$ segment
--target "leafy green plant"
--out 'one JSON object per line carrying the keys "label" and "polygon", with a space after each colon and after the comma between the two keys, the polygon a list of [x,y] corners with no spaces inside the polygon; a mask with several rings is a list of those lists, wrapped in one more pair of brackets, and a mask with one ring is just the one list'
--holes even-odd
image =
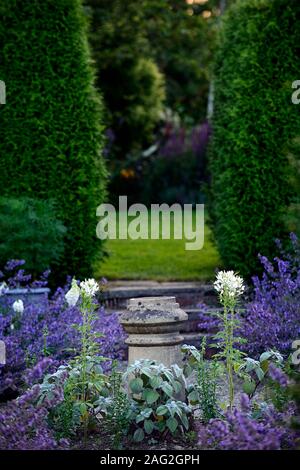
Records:
{"label": "leafy green plant", "polygon": [[259,386],[264,380],[268,376],[270,365],[271,363],[282,364],[283,358],[281,354],[275,351],[271,350],[265,352],[261,354],[258,360],[248,357],[243,358],[243,363],[239,366],[238,371],[239,376],[244,379],[243,387],[243,391],[251,398],[253,397],[256,391]]}
{"label": "leafy green plant", "polygon": [[104,427],[107,432],[112,438],[112,449],[118,449],[122,448],[122,440],[124,436],[128,434],[130,421],[130,400],[124,388],[122,378],[122,373],[117,371],[117,363],[114,361],[109,381],[110,392],[108,397],[101,395],[95,403],[95,415],[102,427]]}
{"label": "leafy green plant", "polygon": [[239,296],[243,293],[244,289],[243,279],[232,271],[220,271],[217,276],[214,286],[219,295],[219,300],[223,307],[223,312],[215,314],[220,321],[220,330],[213,338],[218,341],[214,346],[218,348],[219,352],[215,355],[215,359],[225,359],[228,382],[229,394],[229,405],[231,410],[233,409],[234,399],[234,382],[233,380],[234,372],[239,367],[241,359],[244,354],[236,346],[242,343],[246,340],[237,336],[236,333],[239,327],[239,321],[236,316],[236,309]]}
{"label": "leafy green plant", "polygon": [[206,337],[204,337],[202,341],[201,350],[199,351],[193,346],[187,345],[183,345],[182,350],[187,359],[187,367],[185,367],[186,374],[189,376],[196,370],[197,381],[188,386],[188,400],[191,405],[195,405],[199,404],[202,415],[202,419],[207,422],[211,419],[215,418],[219,415],[217,401],[217,380],[220,370],[219,364],[214,360],[211,361],[205,360],[206,342]]}
{"label": "leafy green plant", "polygon": [[277,410],[283,411],[290,399],[290,391],[288,386],[288,375],[290,375],[292,371],[290,360],[290,357],[285,363],[282,355],[278,352],[273,350],[269,350],[262,353],[257,361],[249,357],[244,358],[243,362],[240,366],[237,373],[243,380],[243,391],[252,399],[259,388],[264,387],[264,394],[267,399],[271,401]]}
{"label": "leafy green plant", "polygon": [[18,198],[24,196],[47,200],[52,199],[57,201],[57,217],[66,226],[65,249],[56,272],[58,278],[76,274],[81,277],[89,275],[92,262],[97,254],[101,252],[102,246],[95,234],[96,219],[95,214],[97,206],[103,202],[106,173],[101,155],[102,139],[102,106],[93,84],[94,78],[87,41],[85,16],[80,0],[50,0],[25,2],[21,0],[13,0],[9,2],[0,1],[0,41],[2,48],[0,67],[0,78],[8,85],[6,105],[1,107],[0,120],[1,157],[0,164],[0,184],[3,196]]}
{"label": "leafy green plant", "polygon": [[300,57],[298,53],[300,30],[299,18],[300,4],[289,0],[245,0],[236,2],[224,16],[215,59],[214,76],[214,90],[215,88],[212,141],[210,152],[211,186],[211,219],[215,237],[221,257],[227,269],[236,269],[247,278],[263,269],[256,255],[262,253],[269,258],[274,257],[274,238],[285,239],[285,216],[296,187],[290,184],[290,165],[287,153],[289,145],[300,133],[299,106],[292,104],[292,84],[299,75]]}
{"label": "leafy green plant", "polygon": [[55,202],[50,200],[41,200],[23,197],[24,198],[8,198],[0,197],[0,231],[1,235],[0,246],[0,265],[4,265],[9,259],[22,259],[26,261],[26,267],[35,277],[50,267],[57,266],[63,257],[64,251],[64,238],[66,233],[66,229],[62,222],[57,218],[58,211]]}
{"label": "leafy green plant", "polygon": [[77,281],[73,278],[71,288],[66,295],[66,299],[69,305],[75,305],[79,301],[79,306],[82,317],[82,324],[73,326],[79,331],[81,340],[81,347],[80,354],[76,356],[73,363],[79,374],[79,375],[73,383],[77,404],[79,406],[84,426],[84,439],[86,442],[90,415],[89,408],[93,408],[91,401],[90,402],[91,392],[95,389],[99,394],[103,386],[104,377],[100,364],[106,359],[98,355],[99,351],[99,345],[96,340],[103,335],[93,330],[93,323],[97,317],[96,311],[99,307],[93,300],[95,295],[99,290],[99,286],[94,279],[85,280],[78,285]]}
{"label": "leafy green plant", "polygon": [[51,400],[58,392],[61,388],[62,394],[62,399],[60,403],[52,409],[50,416],[50,422],[59,437],[70,437],[83,427],[86,439],[88,428],[94,419],[94,411],[100,396],[106,397],[110,392],[109,378],[105,375],[101,366],[103,359],[102,357],[87,357],[83,365],[78,359],[70,362],[69,364],[60,366],[55,373],[46,375],[40,387],[39,404],[46,400]]}
{"label": "leafy green plant", "polygon": [[132,432],[134,441],[139,442],[143,440],[147,436],[158,433],[164,437],[170,433],[174,436],[178,431],[189,430],[189,421],[188,417],[191,411],[190,407],[185,403],[176,398],[184,391],[186,384],[182,369],[175,365],[168,368],[163,365],[151,360],[145,360],[143,361],[137,361],[129,366],[124,376],[125,380],[129,381],[129,390],[132,399],[132,403],[130,417]]}
{"label": "leafy green plant", "polygon": [[38,404],[49,401],[53,398],[59,390],[61,393],[61,402],[51,409],[49,416],[49,423],[54,430],[58,438],[68,438],[74,435],[80,424],[80,413],[74,406],[74,400],[69,390],[68,377],[72,372],[72,368],[69,366],[65,366],[61,365],[53,374],[46,374],[40,386],[40,390],[38,400]]}

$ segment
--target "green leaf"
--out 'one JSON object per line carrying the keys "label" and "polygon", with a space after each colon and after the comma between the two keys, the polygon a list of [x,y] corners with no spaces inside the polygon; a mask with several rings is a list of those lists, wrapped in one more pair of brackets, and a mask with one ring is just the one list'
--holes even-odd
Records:
{"label": "green leaf", "polygon": [[261,368],[263,371],[265,375],[266,373],[267,372],[269,368],[269,364],[268,360],[265,360],[261,362]]}
{"label": "green leaf", "polygon": [[175,433],[176,430],[178,426],[178,423],[176,419],[172,417],[170,417],[166,422],[167,427],[168,427],[172,434]]}
{"label": "green leaf", "polygon": [[138,429],[134,432],[133,439],[136,442],[140,442],[144,439],[145,435],[143,429],[140,428]]}
{"label": "green leaf", "polygon": [[145,390],[143,395],[144,397],[144,398],[149,405],[153,404],[159,397],[159,393],[155,390],[154,390],[149,389]]}
{"label": "green leaf", "polygon": [[153,411],[151,408],[145,408],[144,410],[140,412],[140,413],[136,418],[136,423],[138,423],[150,417]]}
{"label": "green leaf", "polygon": [[264,372],[261,368],[257,368],[255,371],[257,376],[260,381],[262,381],[264,377]]}
{"label": "green leaf", "polygon": [[131,390],[134,394],[140,394],[143,389],[143,382],[141,378],[136,378],[132,380],[131,380],[129,384],[129,386]]}
{"label": "green leaf", "polygon": [[154,423],[150,420],[145,420],[144,425],[145,432],[148,434],[151,434],[154,428]]}
{"label": "green leaf", "polygon": [[162,382],[162,381],[161,377],[157,376],[155,376],[150,379],[150,383],[151,387],[155,389],[159,387],[160,387],[160,386]]}
{"label": "green leaf", "polygon": [[189,428],[189,423],[188,419],[186,415],[182,415],[181,422],[182,420],[182,423],[186,430],[190,429]]}
{"label": "green leaf", "polygon": [[156,413],[157,415],[161,416],[166,414],[167,412],[168,414],[168,409],[165,405],[161,405],[157,408]]}
{"label": "green leaf", "polygon": [[82,415],[86,413],[87,411],[87,407],[86,403],[81,403],[79,407],[80,411],[80,412]]}
{"label": "green leaf", "polygon": [[157,430],[161,433],[165,430],[166,426],[164,421],[161,421],[156,424]]}
{"label": "green leaf", "polygon": [[161,388],[164,392],[164,393],[170,397],[173,397],[174,392],[173,388],[169,383],[165,382],[164,381],[161,387]]}
{"label": "green leaf", "polygon": [[181,392],[182,388],[182,384],[178,381],[175,380],[173,383],[174,390],[176,394],[179,394]]}
{"label": "green leaf", "polygon": [[181,378],[183,375],[183,370],[176,364],[175,363],[172,367],[176,377],[179,378]]}
{"label": "green leaf", "polygon": [[197,391],[198,390],[193,390],[190,394],[189,392],[188,399],[191,404],[195,404],[198,403],[199,399],[199,395]]}
{"label": "green leaf", "polygon": [[268,351],[265,352],[260,355],[259,361],[262,362],[267,360],[270,359],[271,355],[272,357],[272,352]]}
{"label": "green leaf", "polygon": [[255,382],[251,380],[250,380],[243,382],[243,390],[247,395],[251,395],[254,391],[256,386]]}

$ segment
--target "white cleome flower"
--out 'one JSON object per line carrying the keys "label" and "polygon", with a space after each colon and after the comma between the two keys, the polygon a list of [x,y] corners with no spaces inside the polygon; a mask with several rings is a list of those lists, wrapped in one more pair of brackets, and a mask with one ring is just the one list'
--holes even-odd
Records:
{"label": "white cleome flower", "polygon": [[232,271],[220,271],[217,275],[216,280],[214,283],[214,287],[216,290],[222,297],[226,295],[232,298],[235,298],[239,296],[243,293],[245,288],[243,278],[237,275]]}
{"label": "white cleome flower", "polygon": [[70,307],[72,307],[76,305],[79,299],[80,295],[80,290],[76,280],[74,279],[73,278],[70,290],[64,295],[69,306]]}
{"label": "white cleome flower", "polygon": [[83,280],[80,284],[80,287],[83,292],[88,296],[91,297],[95,296],[96,292],[100,291],[99,290],[99,286],[95,279],[89,279],[84,281]]}
{"label": "white cleome flower", "polygon": [[7,284],[4,282],[0,284],[0,296],[4,295],[9,289],[8,288]]}
{"label": "white cleome flower", "polygon": [[18,300],[17,300],[13,303],[12,307],[15,313],[22,315],[24,311],[24,305],[22,300],[20,299]]}

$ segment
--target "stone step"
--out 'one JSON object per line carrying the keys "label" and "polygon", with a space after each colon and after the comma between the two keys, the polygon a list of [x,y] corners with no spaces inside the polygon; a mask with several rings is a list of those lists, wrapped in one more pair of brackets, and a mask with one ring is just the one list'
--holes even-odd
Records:
{"label": "stone step", "polygon": [[129,298],[174,296],[182,308],[195,308],[197,304],[204,303],[210,306],[214,306],[218,304],[218,299],[212,285],[198,282],[167,282],[145,281],[115,281],[109,283],[108,288],[102,295],[105,306],[111,309],[118,308],[126,308]]}

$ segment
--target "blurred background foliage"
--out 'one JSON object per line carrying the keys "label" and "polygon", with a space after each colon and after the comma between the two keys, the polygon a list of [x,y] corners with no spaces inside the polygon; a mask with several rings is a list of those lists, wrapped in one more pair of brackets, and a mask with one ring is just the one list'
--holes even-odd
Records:
{"label": "blurred background foliage", "polygon": [[211,66],[215,45],[217,22],[224,2],[217,0],[127,0],[85,0],[85,11],[90,21],[90,39],[97,72],[97,85],[102,92],[106,106],[107,139],[105,153],[110,174],[109,191],[113,203],[117,194],[127,194],[132,201],[145,202],[183,202],[192,199],[196,202],[204,197],[199,191],[205,179],[205,141],[201,145],[201,150],[195,150],[195,140],[205,132],[201,127],[206,118]]}
{"label": "blurred background foliage", "polygon": [[[295,19],[300,7],[297,0],[104,0],[12,1],[0,0],[0,40],[2,45],[0,61],[0,79],[7,82],[7,104],[0,109],[0,183],[5,200],[0,205],[3,216],[1,249],[6,250],[5,238],[13,230],[16,248],[23,235],[24,244],[29,244],[28,231],[20,229],[30,222],[16,223],[22,209],[24,218],[37,213],[42,220],[47,218],[47,206],[38,206],[49,199],[49,217],[54,231],[49,238],[49,260],[40,264],[54,267],[57,280],[68,273],[88,277],[93,265],[103,266],[104,247],[96,237],[96,207],[104,201],[117,204],[119,195],[127,195],[130,203],[210,203],[210,223],[224,265],[238,270],[248,276],[257,269],[257,252],[272,256],[274,238],[285,234],[289,230],[300,232],[299,109],[291,104],[291,84],[299,71],[299,27]],[[40,247],[39,227],[36,237],[32,233],[32,246]]]}

